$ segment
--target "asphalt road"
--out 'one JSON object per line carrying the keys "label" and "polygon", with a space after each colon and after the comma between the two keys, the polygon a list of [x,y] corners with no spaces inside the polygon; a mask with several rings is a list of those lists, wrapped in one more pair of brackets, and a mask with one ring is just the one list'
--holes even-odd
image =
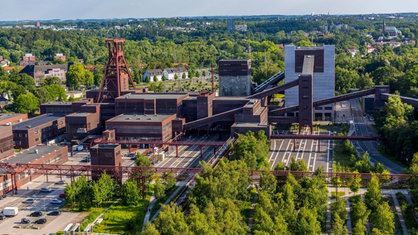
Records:
{"label": "asphalt road", "polygon": [[[400,166],[389,159],[383,156],[378,150],[378,141],[359,141],[357,140],[352,142],[356,149],[359,154],[362,155],[367,151],[370,154],[371,162],[375,163],[379,162],[383,164],[392,174],[398,174],[402,173],[404,169]],[[370,121],[368,117],[364,116],[358,99],[350,99],[350,104],[352,116],[354,123],[355,130],[353,134],[354,135],[364,136],[377,135],[377,134],[373,127],[374,122]]]}

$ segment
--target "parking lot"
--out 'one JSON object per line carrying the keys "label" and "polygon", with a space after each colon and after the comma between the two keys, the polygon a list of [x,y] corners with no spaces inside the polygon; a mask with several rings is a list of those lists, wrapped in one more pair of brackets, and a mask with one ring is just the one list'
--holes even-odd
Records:
{"label": "parking lot", "polygon": [[[17,215],[13,217],[7,217],[0,221],[0,229],[2,234],[48,234],[63,230],[68,223],[77,222],[83,218],[81,213],[68,212],[64,211],[59,215],[46,215],[50,212],[57,209],[64,204],[59,197],[65,187],[65,183],[59,182],[61,178],[53,176],[48,177],[48,182],[46,182],[46,177],[41,176],[26,184],[19,189],[16,195],[9,195],[0,201],[0,207],[1,211],[5,207],[17,207],[19,211]],[[41,218],[46,218],[46,223],[42,224],[33,223]],[[36,211],[41,211],[43,216],[31,216],[29,215]],[[25,224],[21,223],[23,218],[27,218],[29,223]],[[41,192],[40,188],[47,188],[52,191],[47,192],[49,190],[44,190],[45,192]],[[70,178],[63,178],[64,182],[69,182]]]}

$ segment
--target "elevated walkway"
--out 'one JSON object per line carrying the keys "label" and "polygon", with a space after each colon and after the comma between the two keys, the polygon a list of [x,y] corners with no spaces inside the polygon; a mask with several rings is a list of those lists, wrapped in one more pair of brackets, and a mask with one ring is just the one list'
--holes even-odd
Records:
{"label": "elevated walkway", "polygon": [[254,89],[254,93],[258,93],[265,90],[269,85],[274,85],[278,83],[279,82],[284,79],[284,75],[285,75],[284,71],[280,71],[282,72],[277,73],[259,85]]}

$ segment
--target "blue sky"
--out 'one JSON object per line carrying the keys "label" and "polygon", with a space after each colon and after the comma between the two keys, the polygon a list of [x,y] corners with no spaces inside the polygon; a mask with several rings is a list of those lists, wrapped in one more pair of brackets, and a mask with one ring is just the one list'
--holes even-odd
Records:
{"label": "blue sky", "polygon": [[35,20],[58,19],[115,18],[139,18],[162,17],[191,16],[247,15],[265,15],[270,14],[293,15],[301,15],[314,13],[321,14],[356,14],[381,13],[418,12],[418,0],[412,0],[304,0],[188,0],[112,0],[25,0],[21,1],[13,0],[1,0],[0,7],[0,20]]}

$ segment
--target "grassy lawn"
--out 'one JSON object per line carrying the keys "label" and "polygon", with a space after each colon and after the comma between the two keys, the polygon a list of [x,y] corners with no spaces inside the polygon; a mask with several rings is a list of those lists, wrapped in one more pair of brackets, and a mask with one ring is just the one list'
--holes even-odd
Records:
{"label": "grassy lawn", "polygon": [[127,232],[127,227],[130,222],[141,226],[142,228],[142,225],[147,207],[149,202],[148,200],[141,200],[138,206],[125,206],[119,205],[111,206],[109,210],[103,215],[103,221],[99,224],[95,225],[93,231],[97,233],[106,233],[119,234],[123,234]]}
{"label": "grassy lawn", "polygon": [[84,230],[87,226],[89,224],[95,220],[106,208],[105,207],[102,207],[98,208],[93,208],[89,210],[89,214],[83,221],[80,225],[81,231],[85,231]]}
{"label": "grassy lawn", "polygon": [[334,156],[333,154],[334,161],[334,165],[333,167],[335,172],[350,172],[350,157],[346,155],[343,151],[343,141],[339,140],[333,142],[336,144],[334,146]]}
{"label": "grassy lawn", "polygon": [[331,194],[331,198],[337,198],[337,195],[339,198],[345,196],[345,192],[343,191],[338,191],[338,195],[337,192],[336,191],[332,191]]}

